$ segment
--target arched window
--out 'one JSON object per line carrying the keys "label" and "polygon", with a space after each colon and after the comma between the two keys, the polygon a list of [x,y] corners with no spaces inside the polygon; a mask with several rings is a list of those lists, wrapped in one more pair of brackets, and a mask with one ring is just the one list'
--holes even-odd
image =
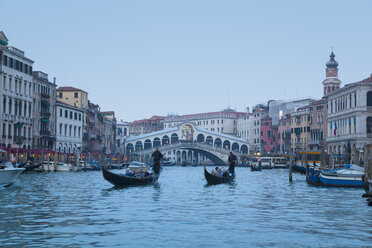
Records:
{"label": "arched window", "polygon": [[367,133],[372,133],[372,117],[367,117],[366,126],[367,124],[366,129],[367,127]]}
{"label": "arched window", "polygon": [[367,92],[367,106],[372,106],[372,91],[368,91],[370,92]]}

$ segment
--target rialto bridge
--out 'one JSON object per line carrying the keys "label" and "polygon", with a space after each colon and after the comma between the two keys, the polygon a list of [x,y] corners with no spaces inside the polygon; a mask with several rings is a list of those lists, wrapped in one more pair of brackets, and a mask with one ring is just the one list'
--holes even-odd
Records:
{"label": "rialto bridge", "polygon": [[181,125],[159,131],[128,138],[125,143],[126,154],[140,160],[149,160],[152,152],[153,152],[157,146],[167,160],[179,164],[185,163],[192,164],[197,164],[207,159],[216,164],[222,164],[226,163],[230,150],[238,157],[242,155],[248,154],[249,148],[248,141],[237,137],[195,127],[192,123],[186,123]]}

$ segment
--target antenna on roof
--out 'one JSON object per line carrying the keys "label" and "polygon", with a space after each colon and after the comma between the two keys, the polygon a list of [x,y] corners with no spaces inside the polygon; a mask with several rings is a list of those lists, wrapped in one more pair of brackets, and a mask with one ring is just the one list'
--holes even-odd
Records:
{"label": "antenna on roof", "polygon": [[230,109],[230,90],[228,93],[228,109]]}

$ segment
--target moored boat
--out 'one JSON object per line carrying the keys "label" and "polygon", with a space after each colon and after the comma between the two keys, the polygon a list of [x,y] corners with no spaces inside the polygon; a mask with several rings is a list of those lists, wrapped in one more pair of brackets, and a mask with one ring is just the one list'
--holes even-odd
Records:
{"label": "moored boat", "polygon": [[323,186],[346,187],[364,187],[364,173],[355,168],[350,170],[350,167],[345,167],[337,169],[321,169],[316,166],[310,166],[309,171],[308,183],[317,186]]}
{"label": "moored boat", "polygon": [[16,179],[25,169],[26,168],[15,168],[11,162],[7,162],[5,163],[0,165],[0,186],[8,186],[12,184]]}
{"label": "moored boat", "polygon": [[235,175],[221,176],[212,175],[212,174],[207,171],[205,163],[203,164],[204,168],[204,173],[205,179],[206,179],[208,184],[212,185],[224,183],[228,183],[233,181],[235,177]]}
{"label": "moored boat", "polygon": [[159,174],[155,175],[157,174],[150,173],[149,176],[143,177],[138,177],[128,176],[123,174],[119,174],[113,173],[106,169],[107,168],[102,168],[103,176],[105,180],[106,180],[115,186],[122,187],[131,186],[142,185],[146,185],[154,183],[158,180],[159,176]]}

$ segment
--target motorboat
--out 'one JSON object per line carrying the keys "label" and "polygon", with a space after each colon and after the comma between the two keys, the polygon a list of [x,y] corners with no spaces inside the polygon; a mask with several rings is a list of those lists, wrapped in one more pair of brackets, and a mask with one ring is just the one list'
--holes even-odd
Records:
{"label": "motorboat", "polygon": [[42,168],[45,171],[49,171],[66,172],[73,171],[74,167],[73,165],[59,162],[57,162],[56,167],[54,161],[49,161],[51,162],[45,161],[44,162]]}
{"label": "motorboat", "polygon": [[132,170],[139,170],[145,168],[150,166],[148,165],[144,165],[146,164],[141,162],[135,161],[131,162],[129,165],[129,169]]}
{"label": "motorboat", "polygon": [[324,186],[347,187],[364,187],[364,168],[356,165],[346,165],[337,169],[322,169],[317,166],[310,166],[309,170],[309,174],[308,183],[313,185],[320,186]]}
{"label": "motorboat", "polygon": [[7,162],[5,163],[0,165],[0,186],[8,186],[12,184],[16,179],[25,169],[25,168],[15,168],[11,162]]}

